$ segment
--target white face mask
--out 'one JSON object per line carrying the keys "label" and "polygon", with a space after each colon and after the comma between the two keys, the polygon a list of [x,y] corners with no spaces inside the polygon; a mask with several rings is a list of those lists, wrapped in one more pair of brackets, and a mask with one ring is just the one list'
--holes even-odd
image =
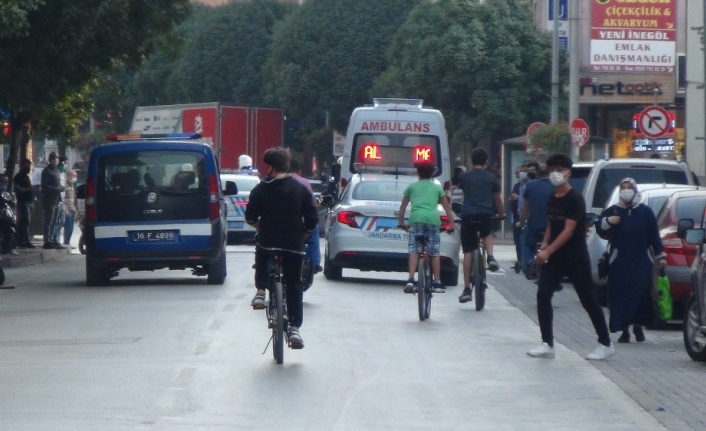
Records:
{"label": "white face mask", "polygon": [[520,172],[519,175],[519,179],[523,181],[527,179],[527,172]]}
{"label": "white face mask", "polygon": [[632,189],[624,189],[620,191],[620,198],[625,202],[631,202],[633,199],[635,195],[635,191]]}
{"label": "white face mask", "polygon": [[550,182],[555,186],[559,186],[563,185],[566,181],[566,179],[565,175],[560,172],[551,172],[549,176]]}

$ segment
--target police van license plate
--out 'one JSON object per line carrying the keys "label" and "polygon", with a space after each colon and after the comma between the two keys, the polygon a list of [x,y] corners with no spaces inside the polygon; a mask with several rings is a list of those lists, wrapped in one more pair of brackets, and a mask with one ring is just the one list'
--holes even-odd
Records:
{"label": "police van license plate", "polygon": [[140,231],[130,231],[130,237],[133,242],[172,242],[176,241],[177,235],[177,230],[144,230]]}

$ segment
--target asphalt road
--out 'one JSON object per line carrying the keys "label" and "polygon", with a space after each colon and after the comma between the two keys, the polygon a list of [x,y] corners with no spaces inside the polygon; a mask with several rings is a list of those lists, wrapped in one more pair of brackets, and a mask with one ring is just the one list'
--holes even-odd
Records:
{"label": "asphalt road", "polygon": [[499,293],[514,274],[490,274],[486,310],[477,313],[472,303],[458,304],[460,287],[434,297],[430,321],[418,322],[415,297],[401,293],[405,274],[365,273],[345,270],[342,282],[328,282],[320,274],[305,297],[305,317],[302,334],[307,347],[300,351],[285,350],[285,364],[275,365],[270,349],[263,354],[269,335],[263,312],[252,311],[248,304],[254,291],[251,246],[229,247],[227,283],[223,286],[211,286],[187,272],[122,273],[108,288],[86,288],[82,255],[74,255],[42,265],[5,270],[15,289],[0,292],[0,430],[172,430],[453,430],[464,429],[497,430],[597,429],[636,430],[666,429],[655,417],[600,369],[582,358],[590,349],[570,349],[558,343],[556,360],[529,359],[524,353],[539,341],[539,329],[529,316]]}

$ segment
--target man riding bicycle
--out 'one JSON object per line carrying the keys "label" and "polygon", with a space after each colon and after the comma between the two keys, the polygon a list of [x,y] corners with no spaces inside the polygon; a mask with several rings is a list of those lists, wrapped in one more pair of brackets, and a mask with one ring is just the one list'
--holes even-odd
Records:
{"label": "man riding bicycle", "polygon": [[[487,252],[487,261],[490,271],[494,272],[499,270],[499,266],[493,255],[492,220],[494,216],[500,221],[505,218],[500,186],[496,176],[484,168],[489,158],[487,151],[479,146],[472,151],[471,156],[473,168],[459,175],[459,185],[464,194],[464,200],[462,216],[461,235],[462,248],[464,256],[463,266],[464,282],[464,289],[458,301],[464,303],[472,300],[472,294],[470,283],[473,253],[479,246],[479,234],[482,239],[484,248]],[[475,286],[477,290],[483,286]]]}
{"label": "man riding bicycle", "polygon": [[303,291],[301,279],[301,271],[304,241],[318,224],[318,213],[313,203],[312,194],[298,181],[287,174],[290,166],[291,155],[287,148],[278,147],[266,150],[263,158],[268,175],[267,179],[255,186],[251,192],[245,214],[246,221],[258,230],[256,239],[255,274],[256,293],[250,304],[256,310],[264,309],[266,289],[270,287],[268,264],[271,258],[277,253],[283,253],[282,266],[286,289],[286,300],[289,322],[289,343],[294,350],[303,348],[304,344],[299,332],[303,319]]}

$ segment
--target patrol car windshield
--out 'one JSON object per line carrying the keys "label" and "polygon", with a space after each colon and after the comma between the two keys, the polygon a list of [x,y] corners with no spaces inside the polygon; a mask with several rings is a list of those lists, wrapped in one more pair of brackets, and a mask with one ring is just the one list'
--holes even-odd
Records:
{"label": "patrol car windshield", "polygon": [[166,192],[193,194],[208,192],[204,172],[204,159],[202,154],[195,152],[163,151],[146,151],[123,154],[106,155],[100,159],[98,173],[98,193],[119,194],[135,194],[147,189],[155,189]]}
{"label": "patrol car windshield", "polygon": [[638,184],[645,183],[690,184],[686,174],[681,168],[674,166],[643,167],[635,166],[621,166],[611,167],[607,166],[600,171],[596,184],[593,202],[592,203],[593,207],[603,207],[615,186],[624,178],[633,178]]}
{"label": "patrol car windshield", "polygon": [[412,134],[384,133],[369,134],[363,133],[355,135],[351,152],[351,165],[349,169],[353,172],[366,171],[372,171],[388,173],[393,173],[397,170],[404,173],[416,174],[415,163],[421,161],[432,162],[437,168],[435,176],[441,175],[442,171],[440,144],[438,136]]}

